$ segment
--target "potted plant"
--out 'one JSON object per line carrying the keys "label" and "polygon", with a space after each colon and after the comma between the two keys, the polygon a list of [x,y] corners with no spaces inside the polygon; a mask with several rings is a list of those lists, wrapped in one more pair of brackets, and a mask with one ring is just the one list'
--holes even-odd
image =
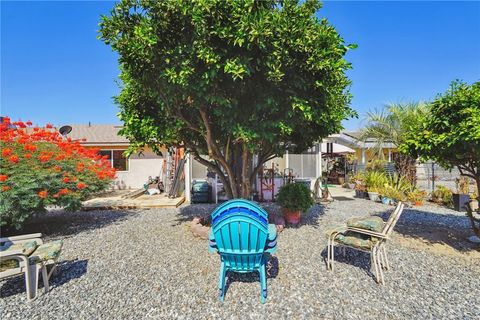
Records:
{"label": "potted plant", "polygon": [[296,225],[300,222],[301,212],[306,212],[314,203],[312,198],[310,189],[304,184],[300,183],[290,183],[280,188],[277,198],[278,203],[282,206],[285,219],[288,224]]}
{"label": "potted plant", "polygon": [[416,206],[419,206],[423,204],[423,201],[426,195],[425,191],[422,191],[418,189],[414,189],[414,190],[408,192],[407,194],[407,198],[410,202]]}
{"label": "potted plant", "polygon": [[370,200],[376,202],[380,201],[380,195],[379,195],[377,187],[367,187],[368,192],[368,196]]}
{"label": "potted plant", "polygon": [[369,199],[373,201],[380,201],[378,190],[388,182],[388,180],[384,172],[371,170],[366,173],[365,178],[365,183],[367,188],[368,194]]}
{"label": "potted plant", "polygon": [[382,203],[387,204],[394,204],[398,201],[404,201],[405,199],[405,195],[399,190],[389,185],[388,185],[383,188],[381,193],[382,197]]}
{"label": "potted plant", "polygon": [[434,191],[432,193],[431,198],[432,196],[432,201],[436,203],[446,205],[444,206],[452,207],[453,205],[453,200],[452,191],[446,187],[441,185],[438,185]]}
{"label": "potted plant", "polygon": [[457,193],[452,193],[453,203],[454,209],[457,211],[466,211],[466,210],[465,206],[469,203],[470,199],[469,192],[469,180],[467,177],[461,176],[461,177],[456,179]]}
{"label": "potted plant", "polygon": [[356,182],[355,183],[354,187],[355,193],[355,197],[360,198],[365,198],[366,196],[366,186],[364,180],[365,180],[365,176],[364,173],[360,172],[358,172],[352,177],[352,181]]}

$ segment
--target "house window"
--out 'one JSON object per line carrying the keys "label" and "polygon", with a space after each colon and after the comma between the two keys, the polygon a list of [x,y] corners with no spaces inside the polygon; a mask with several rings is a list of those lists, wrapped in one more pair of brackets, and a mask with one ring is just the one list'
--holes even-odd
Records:
{"label": "house window", "polygon": [[123,154],[125,150],[100,150],[99,153],[102,156],[106,156],[106,157],[110,162],[112,167],[119,171],[128,171],[128,158],[123,155]]}

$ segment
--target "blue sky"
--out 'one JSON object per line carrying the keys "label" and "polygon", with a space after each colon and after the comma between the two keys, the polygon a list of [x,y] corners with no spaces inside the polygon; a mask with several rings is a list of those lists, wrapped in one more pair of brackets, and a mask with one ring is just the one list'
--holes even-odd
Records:
{"label": "blue sky", "polygon": [[[361,127],[364,112],[390,102],[403,102],[432,99],[436,94],[445,91],[452,80],[461,79],[469,83],[480,80],[480,2],[399,2],[327,1],[319,12],[319,17],[325,17],[333,24],[348,43],[356,43],[360,47],[347,53],[347,58],[354,66],[348,73],[353,82],[351,90],[353,96],[352,107],[358,111],[360,118],[347,121],[343,124],[349,130]],[[114,3],[106,1],[57,1],[47,2],[1,1],[1,88],[0,113],[16,119],[29,120],[39,124],[51,122],[57,125],[68,123],[120,123],[116,117],[117,109],[111,99],[118,91],[116,80],[119,72],[115,53],[100,41],[96,40],[99,16],[108,13]]]}

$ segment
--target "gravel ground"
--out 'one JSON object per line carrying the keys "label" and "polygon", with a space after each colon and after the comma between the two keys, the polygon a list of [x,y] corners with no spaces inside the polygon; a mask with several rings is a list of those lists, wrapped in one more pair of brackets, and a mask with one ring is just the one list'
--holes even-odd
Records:
{"label": "gravel ground", "polygon": [[[444,208],[428,206],[405,210],[391,242],[388,246],[392,269],[385,273],[386,286],[377,285],[369,271],[369,255],[348,250],[345,256],[338,254],[335,272],[327,271],[324,264],[325,234],[326,230],[350,217],[371,213],[382,214],[394,208],[364,200],[338,201],[311,209],[298,228],[286,228],[279,236],[278,252],[272,262],[273,267],[268,278],[268,299],[265,305],[260,304],[258,275],[233,276],[229,279],[225,302],[221,303],[217,300],[218,255],[207,253],[207,242],[194,237],[189,230],[189,222],[192,216],[206,214],[211,211],[213,205],[195,205],[172,209],[156,209],[125,212],[119,211],[98,211],[71,213],[53,212],[40,218],[23,232],[41,231],[50,239],[64,239],[64,247],[58,274],[51,279],[52,291],[45,295],[42,289],[36,301],[27,304],[23,279],[18,277],[0,282],[0,319],[149,319],[202,319],[219,318],[246,319],[478,319],[480,314],[480,288],[479,284],[480,270],[479,248],[470,245],[463,239],[470,234],[468,220],[464,215]],[[443,229],[443,234],[459,233],[450,240],[435,236]],[[447,248],[446,252],[428,250],[436,244]],[[279,210],[274,204],[265,207],[269,212]],[[404,238],[412,241],[396,241]]]}

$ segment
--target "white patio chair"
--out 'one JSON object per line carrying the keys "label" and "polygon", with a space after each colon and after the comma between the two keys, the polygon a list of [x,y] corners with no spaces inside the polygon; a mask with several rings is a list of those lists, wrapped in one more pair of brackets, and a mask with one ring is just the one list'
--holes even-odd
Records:
{"label": "white patio chair", "polygon": [[[40,271],[42,274],[42,278],[46,294],[49,290],[49,279],[55,271],[57,261],[60,255],[63,243],[61,240],[47,243],[43,242],[41,233],[32,234],[17,236],[0,238],[0,280],[19,275],[24,274],[25,278],[27,297],[29,301],[35,299],[37,295],[38,281]],[[50,272],[46,267],[51,267]]]}
{"label": "white patio chair", "polygon": [[[348,226],[339,228],[329,232],[327,244],[327,269],[333,271],[334,259],[334,249],[335,245],[345,248],[346,247],[352,248],[361,251],[370,253],[371,261],[371,265],[375,270],[375,278],[378,283],[384,284],[383,269],[387,270],[390,268],[385,246],[386,242],[389,238],[395,225],[400,217],[404,207],[403,203],[400,201],[386,222],[380,221],[380,225],[373,219],[380,217],[368,217],[355,220],[357,227]],[[371,227],[375,224],[371,222],[377,224],[375,228]]]}

